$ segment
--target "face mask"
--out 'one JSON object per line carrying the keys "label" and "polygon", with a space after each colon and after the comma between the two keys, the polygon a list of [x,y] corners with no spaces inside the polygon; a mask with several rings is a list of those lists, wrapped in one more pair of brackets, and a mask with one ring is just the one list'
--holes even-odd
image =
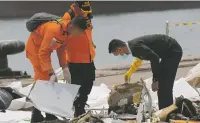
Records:
{"label": "face mask", "polygon": [[124,54],[125,55],[120,56],[122,55],[118,56],[120,57],[120,59],[124,60],[128,58],[128,55]]}

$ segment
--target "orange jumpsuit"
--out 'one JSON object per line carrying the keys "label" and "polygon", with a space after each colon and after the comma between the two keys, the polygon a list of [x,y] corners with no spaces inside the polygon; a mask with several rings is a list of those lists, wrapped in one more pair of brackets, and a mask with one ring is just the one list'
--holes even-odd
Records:
{"label": "orange jumpsuit", "polygon": [[48,22],[41,25],[33,32],[30,35],[27,42],[26,47],[25,49],[27,58],[29,59],[33,66],[35,75],[34,74],[34,79],[37,80],[49,80],[49,74],[48,72],[51,68],[52,70],[51,57],[51,52],[56,49],[58,57],[60,66],[67,64],[67,60],[65,51],[66,49],[66,43],[67,35],[63,33],[66,32],[66,28],[68,21],[69,20],[63,20],[62,19],[61,24],[54,22]]}
{"label": "orange jumpsuit", "polygon": [[[66,48],[67,48],[66,52],[67,54],[68,62],[73,63],[91,63],[93,61],[96,54],[94,46],[92,40],[92,29],[90,28],[88,28],[83,34],[79,36],[75,36],[69,35],[67,39],[67,44]],[[67,12],[66,12],[63,17],[64,20],[68,20],[70,17],[69,13]]]}

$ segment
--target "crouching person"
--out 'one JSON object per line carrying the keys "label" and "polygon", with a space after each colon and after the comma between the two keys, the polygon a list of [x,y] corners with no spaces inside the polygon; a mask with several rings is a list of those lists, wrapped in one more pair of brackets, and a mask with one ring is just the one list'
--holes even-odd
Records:
{"label": "crouching person", "polygon": [[[65,51],[66,49],[67,39],[69,35],[78,36],[82,34],[87,27],[86,21],[84,17],[82,16],[76,16],[78,17],[74,17],[71,21],[69,20],[64,20],[56,21],[49,21],[42,24],[37,27],[30,35],[27,42],[26,47],[26,55],[27,57],[30,61],[33,67],[34,71],[34,77],[35,81],[40,80],[44,80],[52,82],[56,82],[57,80],[56,76],[53,69],[51,62],[51,52],[56,49],[59,62],[60,66],[63,68],[64,74],[64,79],[68,81],[70,80],[70,74],[68,68],[66,55]],[[38,122],[55,120],[58,118],[56,116],[46,113],[46,117],[44,118],[39,110],[35,108],[33,108],[31,119],[31,123],[36,123]]]}

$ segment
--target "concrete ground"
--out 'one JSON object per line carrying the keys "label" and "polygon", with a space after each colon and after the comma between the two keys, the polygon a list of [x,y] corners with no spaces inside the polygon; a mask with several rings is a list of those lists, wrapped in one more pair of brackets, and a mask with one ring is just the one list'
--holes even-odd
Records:
{"label": "concrete ground", "polygon": [[[124,76],[125,72],[129,69],[130,65],[131,64],[124,64],[126,65],[121,64],[119,65],[113,66],[96,70],[96,79],[94,85],[99,85],[102,83],[106,84],[109,88],[113,86],[114,85],[124,83]],[[190,69],[194,67],[196,64],[200,63],[200,56],[190,56],[182,59],[181,63],[180,63],[176,78],[177,79],[183,77],[185,77]],[[132,81],[139,81],[141,77],[144,79],[150,78],[152,76],[151,67],[149,63],[150,62],[145,62],[138,70],[138,71],[133,74],[132,77]],[[21,79],[16,79],[18,80],[12,79],[0,79],[0,87],[9,85],[11,83],[14,81],[22,81],[23,86],[26,86],[34,82],[35,81],[31,78],[23,78]],[[63,78],[62,74],[58,79],[62,79]]]}
{"label": "concrete ground", "polygon": [[[110,89],[113,85],[120,84],[124,83],[124,74],[120,75],[117,75],[104,77],[96,78],[95,83],[93,84],[98,85],[100,85],[102,83],[106,84]],[[132,76],[132,81],[139,81],[142,76],[143,79],[147,79],[151,77],[152,77],[152,72],[150,71],[141,71],[134,73]],[[191,68],[193,68],[193,66],[189,66],[191,67],[187,67],[179,68],[177,74],[176,79],[178,79],[182,77],[185,77]]]}

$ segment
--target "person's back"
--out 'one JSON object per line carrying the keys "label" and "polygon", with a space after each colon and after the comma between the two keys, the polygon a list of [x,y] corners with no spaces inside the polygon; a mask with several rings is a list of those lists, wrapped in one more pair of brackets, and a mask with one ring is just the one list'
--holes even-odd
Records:
{"label": "person's back", "polygon": [[[45,39],[43,39],[45,35],[48,35],[48,37],[52,37],[63,41],[66,40],[66,35],[63,35],[62,31],[61,30],[61,25],[55,22],[50,22],[52,21],[45,23],[41,25],[32,33],[30,35],[32,39],[33,40],[28,40],[26,46],[26,51],[30,51],[31,49],[31,48],[35,47],[38,51],[41,46],[41,44],[44,42],[41,42]],[[66,22],[63,22],[63,24],[64,26],[64,23],[67,24]],[[49,31],[46,31],[47,30]]]}
{"label": "person's back", "polygon": [[[26,54],[27,58],[29,58],[35,69],[40,69],[40,72],[39,73],[35,73],[35,80],[39,80],[37,79],[44,80],[49,80],[48,70],[52,68],[51,64],[50,55],[53,50],[57,50],[58,54],[59,60],[60,65],[66,64],[66,57],[62,57],[66,54],[59,52],[59,49],[61,46],[66,44],[65,41],[67,37],[63,32],[65,30],[61,30],[61,28],[66,26],[68,22],[69,21],[63,21],[62,24],[59,24],[55,22],[51,22],[51,21],[41,25],[33,32],[30,35],[26,45]],[[45,74],[41,74],[42,71],[46,73]]]}
{"label": "person's back", "polygon": [[[143,44],[148,47],[152,50],[161,58],[165,57],[171,54],[171,52],[173,49],[173,44],[177,44],[178,45],[177,41],[170,37],[166,35],[160,34],[154,34],[150,35],[146,35],[136,38],[132,40],[128,41],[130,47],[134,47],[139,46],[136,44]],[[130,49],[135,49],[133,48],[132,48]]]}

